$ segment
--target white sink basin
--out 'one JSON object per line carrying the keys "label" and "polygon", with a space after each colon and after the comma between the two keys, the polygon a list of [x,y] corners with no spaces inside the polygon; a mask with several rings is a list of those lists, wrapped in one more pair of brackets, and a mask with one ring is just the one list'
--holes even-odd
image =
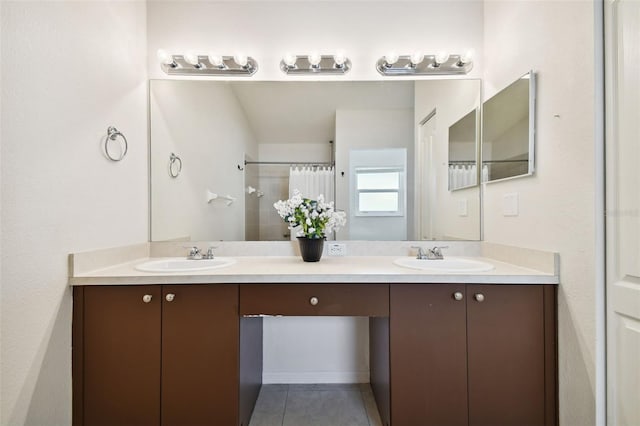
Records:
{"label": "white sink basin", "polygon": [[428,271],[452,273],[461,272],[486,272],[494,269],[494,266],[486,262],[464,258],[456,257],[447,257],[444,259],[439,259],[435,260],[429,259],[426,260],[409,257],[404,257],[394,260],[394,264],[403,267]]}
{"label": "white sink basin", "polygon": [[221,268],[234,264],[237,261],[233,258],[217,257],[213,259],[190,260],[183,258],[168,258],[157,260],[148,261],[139,265],[135,266],[135,269],[146,272],[185,272],[198,271]]}

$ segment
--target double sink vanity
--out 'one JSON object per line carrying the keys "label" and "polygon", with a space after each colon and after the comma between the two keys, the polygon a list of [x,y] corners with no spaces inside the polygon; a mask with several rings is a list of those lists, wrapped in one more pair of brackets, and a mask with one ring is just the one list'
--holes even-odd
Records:
{"label": "double sink vanity", "polygon": [[348,316],[369,317],[370,384],[384,425],[557,425],[556,287],[559,281],[556,254],[476,242],[454,243],[442,260],[417,259],[410,242],[380,243],[377,248],[388,255],[364,255],[363,243],[349,242],[350,256],[324,256],[319,263],[305,263],[296,255],[291,242],[271,243],[219,243],[221,257],[187,261],[180,243],[149,243],[125,248],[75,254],[70,257],[70,283],[73,287],[73,425],[115,424],[248,426],[262,382],[262,320],[264,316]]}

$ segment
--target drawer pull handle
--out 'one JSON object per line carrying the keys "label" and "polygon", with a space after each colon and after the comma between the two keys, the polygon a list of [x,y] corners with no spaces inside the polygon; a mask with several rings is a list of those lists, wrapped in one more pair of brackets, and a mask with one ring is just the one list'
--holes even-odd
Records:
{"label": "drawer pull handle", "polygon": [[165,298],[167,302],[172,302],[175,298],[175,294],[171,293],[167,294]]}
{"label": "drawer pull handle", "polygon": [[311,297],[309,301],[309,302],[312,306],[316,306],[319,302],[319,299],[316,297]]}
{"label": "drawer pull handle", "polygon": [[152,295],[146,294],[142,297],[143,302],[146,303],[150,303],[152,299]]}
{"label": "drawer pull handle", "polygon": [[453,298],[457,301],[459,301],[463,300],[463,293],[458,291],[453,294]]}
{"label": "drawer pull handle", "polygon": [[479,293],[474,295],[475,300],[479,302],[483,302],[485,300],[485,296],[481,293]]}

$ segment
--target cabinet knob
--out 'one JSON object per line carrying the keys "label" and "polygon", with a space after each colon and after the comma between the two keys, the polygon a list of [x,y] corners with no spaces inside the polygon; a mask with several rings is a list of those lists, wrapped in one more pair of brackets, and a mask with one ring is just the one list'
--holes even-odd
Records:
{"label": "cabinet knob", "polygon": [[316,306],[319,302],[319,299],[316,297],[311,297],[309,301],[309,302],[312,306]]}
{"label": "cabinet knob", "polygon": [[171,293],[168,293],[165,297],[166,301],[168,302],[172,302],[175,298],[175,294]]}
{"label": "cabinet knob", "polygon": [[142,297],[143,302],[146,303],[150,303],[152,299],[152,295],[146,294]]}
{"label": "cabinet knob", "polygon": [[475,300],[479,302],[483,302],[485,300],[485,296],[481,293],[478,293],[474,295]]}
{"label": "cabinet knob", "polygon": [[461,301],[463,298],[463,293],[458,291],[453,294],[453,298],[457,301]]}

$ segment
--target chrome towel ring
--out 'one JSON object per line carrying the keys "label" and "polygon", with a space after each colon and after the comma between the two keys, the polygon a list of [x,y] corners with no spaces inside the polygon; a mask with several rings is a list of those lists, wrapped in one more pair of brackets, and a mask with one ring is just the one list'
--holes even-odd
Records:
{"label": "chrome towel ring", "polygon": [[170,177],[175,178],[179,176],[182,169],[182,161],[180,157],[173,153],[171,153],[169,161],[169,173]]}
{"label": "chrome towel ring", "polygon": [[[117,162],[122,160],[126,156],[128,149],[128,143],[126,137],[119,131],[113,126],[109,126],[107,132],[107,136],[105,140],[104,146],[104,150],[105,154],[109,160]],[[123,149],[119,157],[114,157],[109,153],[108,145],[109,141],[114,141],[119,137],[117,136],[121,137],[124,143]]]}

